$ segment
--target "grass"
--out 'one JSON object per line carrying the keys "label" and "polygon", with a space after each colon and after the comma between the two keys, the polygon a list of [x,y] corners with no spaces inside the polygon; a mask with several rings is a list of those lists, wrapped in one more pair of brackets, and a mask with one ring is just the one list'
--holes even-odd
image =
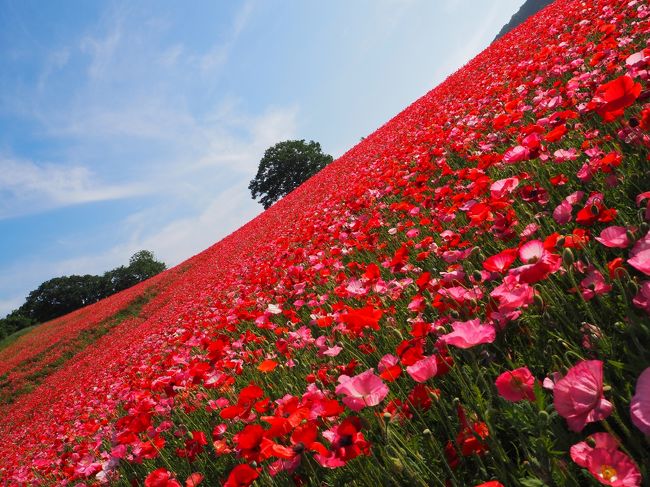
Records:
{"label": "grass", "polygon": [[26,334],[34,329],[40,325],[36,324],[22,329],[17,331],[1,340],[0,341],[0,351],[8,347],[18,340],[17,339]]}
{"label": "grass", "polygon": [[[13,370],[22,371],[33,370],[37,364],[53,351],[59,348],[63,348],[61,355],[51,362],[40,366],[36,371],[18,379],[20,384],[14,384],[10,376],[11,370],[0,377],[0,405],[12,404],[21,396],[30,393],[37,387],[49,376],[61,368],[71,359],[108,333],[114,328],[130,318],[138,318],[144,305],[150,301],[158,293],[154,290],[150,290],[134,300],[127,306],[112,316],[98,323],[96,327],[83,330],[75,337],[68,341],[56,343],[39,354],[19,363]],[[22,330],[6,338],[0,343],[5,347],[16,341],[18,337],[30,331],[36,325]],[[17,386],[13,391],[12,386]]]}

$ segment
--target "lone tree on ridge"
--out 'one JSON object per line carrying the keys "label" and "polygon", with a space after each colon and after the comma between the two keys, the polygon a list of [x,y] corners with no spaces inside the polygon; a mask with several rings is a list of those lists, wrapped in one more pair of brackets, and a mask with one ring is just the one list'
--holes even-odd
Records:
{"label": "lone tree on ridge", "polygon": [[333,157],[322,152],[320,144],[314,141],[306,142],[302,140],[291,140],[280,142],[267,149],[259,164],[256,176],[250,182],[248,187],[254,200],[261,196],[259,202],[267,209],[274,203],[286,195],[298,186],[332,162]]}

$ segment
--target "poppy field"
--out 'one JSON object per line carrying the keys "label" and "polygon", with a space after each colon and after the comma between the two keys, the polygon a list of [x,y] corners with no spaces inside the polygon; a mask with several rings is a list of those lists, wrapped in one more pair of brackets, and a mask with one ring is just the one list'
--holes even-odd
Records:
{"label": "poppy field", "polygon": [[558,0],[492,45],[442,83],[251,222],[188,261],[130,289],[30,331],[0,351],[0,485],[273,486],[277,485],[360,486],[649,486],[650,477],[650,5],[642,0]]}

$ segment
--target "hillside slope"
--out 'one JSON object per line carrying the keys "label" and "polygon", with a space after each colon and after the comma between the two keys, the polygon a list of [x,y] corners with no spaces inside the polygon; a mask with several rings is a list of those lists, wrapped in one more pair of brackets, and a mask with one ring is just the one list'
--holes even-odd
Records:
{"label": "hillside slope", "polygon": [[[648,485],[650,367],[650,254],[648,164],[650,113],[648,106],[648,7],[644,2],[606,0],[559,0],[496,42],[442,83],[267,211],[215,245],[126,295],[117,295],[76,313],[41,328],[79,338],[85,323],[100,331],[67,356],[65,361],[0,408],[0,483],[11,485],[96,484],[163,486],[200,485],[479,485],[600,485]],[[24,341],[38,342],[41,326],[1,353],[14,364],[4,374],[11,379],[27,350]]]}
{"label": "hillside slope", "polygon": [[498,39],[518,26],[528,18],[541,10],[545,7],[551,4],[555,0],[526,0],[515,14],[511,18],[508,23],[504,25],[496,36],[494,40]]}

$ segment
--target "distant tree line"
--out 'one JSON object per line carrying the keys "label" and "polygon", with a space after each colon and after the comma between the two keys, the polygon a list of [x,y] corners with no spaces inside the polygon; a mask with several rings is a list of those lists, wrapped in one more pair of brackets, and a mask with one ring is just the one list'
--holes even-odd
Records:
{"label": "distant tree line", "polygon": [[113,294],[130,287],[155,275],[166,269],[166,265],[162,262],[156,260],[153,253],[147,250],[141,250],[130,258],[128,266],[120,266],[104,273],[103,275],[76,275],[57,277],[44,282],[36,289],[30,292],[24,304],[0,320],[0,340],[24,328],[48,321],[100,300]]}
{"label": "distant tree line", "polygon": [[555,0],[526,0],[517,12],[513,15],[508,23],[504,25],[494,40],[498,39],[522,23],[530,17],[554,1]]}

